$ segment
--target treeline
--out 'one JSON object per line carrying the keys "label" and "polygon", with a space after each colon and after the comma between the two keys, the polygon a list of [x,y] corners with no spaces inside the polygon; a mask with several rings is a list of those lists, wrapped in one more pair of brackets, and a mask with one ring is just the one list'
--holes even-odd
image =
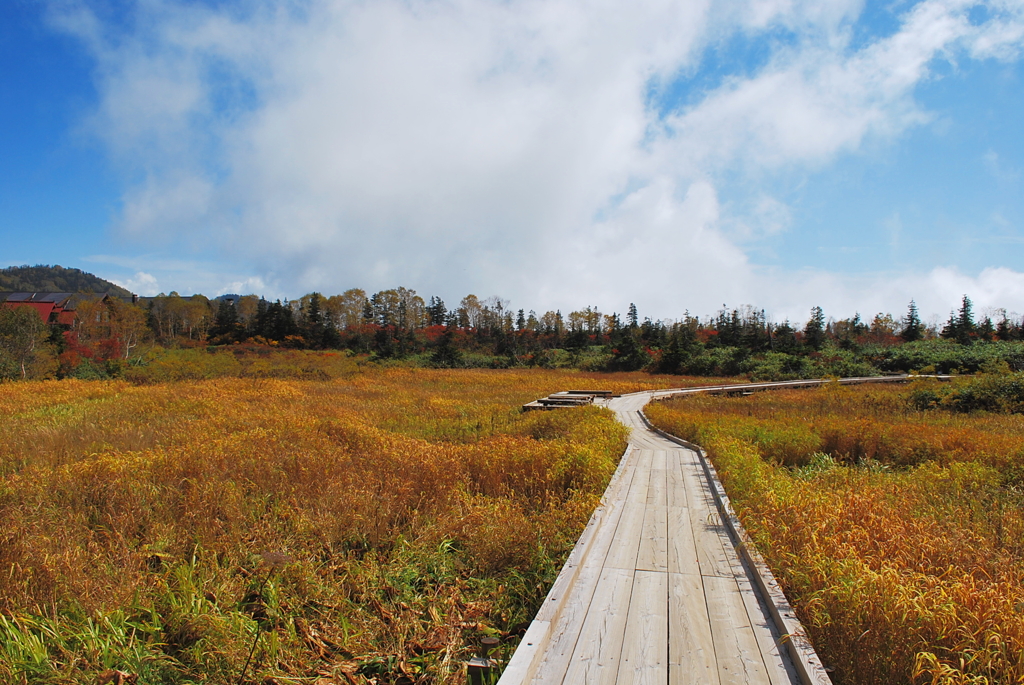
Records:
{"label": "treeline", "polygon": [[53,331],[28,354],[24,345],[0,360],[0,376],[28,376],[27,357],[53,357],[48,373],[59,376],[115,373],[125,364],[144,363],[146,349],[194,347],[246,349],[341,350],[377,361],[443,367],[573,367],[591,370],[642,370],[673,374],[746,376],[768,380],[832,375],[846,376],[908,371],[971,372],[994,360],[1024,370],[1024,324],[1003,314],[977,319],[967,295],[942,328],[925,326],[913,301],[902,318],[880,313],[867,322],[858,315],[843,319],[829,318],[819,306],[812,309],[807,322],[774,322],[755,307],[723,308],[715,315],[701,318],[686,312],[679,320],[642,319],[633,304],[623,316],[589,307],[571,312],[512,309],[506,299],[468,295],[452,308],[439,297],[424,299],[413,290],[401,287],[371,294],[357,288],[329,297],[313,292],[297,300],[271,301],[255,296],[182,297],[175,293],[142,299],[137,305],[111,299],[103,313],[89,311],[73,331]]}
{"label": "treeline", "polygon": [[[198,338],[214,345],[245,343],[317,349],[345,349],[379,358],[400,358],[442,351],[508,358],[513,364],[529,363],[551,351],[608,356],[607,363],[613,368],[635,370],[653,365],[670,372],[707,350],[730,349],[752,354],[812,354],[831,349],[854,351],[938,339],[950,340],[967,347],[977,342],[1016,341],[1024,340],[1024,322],[1001,315],[995,323],[989,316],[976,320],[970,299],[965,295],[942,329],[924,325],[913,300],[902,318],[880,313],[867,322],[857,314],[847,319],[828,319],[821,307],[813,307],[806,323],[771,322],[764,311],[749,306],[731,309],[724,307],[714,316],[701,319],[686,312],[680,320],[641,319],[635,305],[630,305],[624,317],[617,313],[604,314],[594,307],[570,312],[513,310],[506,299],[467,296],[450,310],[440,297],[424,300],[414,290],[399,288],[368,295],[357,288],[329,298],[314,292],[298,300],[269,302],[254,295],[209,302],[199,296],[188,300],[175,296],[152,298],[148,304],[150,327],[162,343]],[[211,323],[207,329],[196,323],[205,305]]]}

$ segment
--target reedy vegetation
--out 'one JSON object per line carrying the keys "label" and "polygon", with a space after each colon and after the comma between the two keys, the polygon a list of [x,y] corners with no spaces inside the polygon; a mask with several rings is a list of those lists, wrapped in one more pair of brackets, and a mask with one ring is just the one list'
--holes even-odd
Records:
{"label": "reedy vegetation", "polygon": [[[141,682],[231,682],[237,679],[256,634],[261,638],[246,682],[308,682],[325,673],[391,682],[403,674],[417,682],[459,682],[462,660],[484,635],[501,635],[506,658],[515,645],[515,627],[530,619],[602,493],[626,442],[624,428],[600,408],[519,414],[518,404],[561,388],[595,385],[621,392],[671,385],[671,380],[643,375],[591,376],[575,372],[458,371],[363,368],[339,355],[319,370],[332,380],[307,381],[262,377],[153,382],[137,386],[124,381],[45,381],[0,384],[0,409],[6,420],[0,449],[0,682],[94,683],[99,672],[113,668],[141,675]],[[288,563],[270,568],[261,560],[268,553],[287,555]]]}
{"label": "reedy vegetation", "polygon": [[650,406],[646,414],[662,429],[703,445],[708,450],[739,514],[787,593],[837,683],[1004,683],[1024,680],[1024,429],[1024,415],[1000,413],[964,413],[954,398],[1013,397],[1022,379],[1019,375],[960,380],[951,385],[919,380],[908,387],[843,387],[765,392],[747,398],[693,397]]}

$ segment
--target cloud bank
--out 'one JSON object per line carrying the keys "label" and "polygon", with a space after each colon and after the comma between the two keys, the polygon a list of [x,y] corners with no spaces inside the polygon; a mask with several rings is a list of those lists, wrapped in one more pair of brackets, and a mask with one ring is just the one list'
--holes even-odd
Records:
{"label": "cloud bank", "polygon": [[[603,0],[318,0],[207,5],[181,0],[139,0],[125,16],[105,15],[100,5],[81,0],[51,4],[50,25],[77,37],[95,60],[99,103],[86,128],[101,140],[126,181],[118,230],[148,250],[223,257],[249,266],[252,281],[284,294],[403,285],[451,299],[469,292],[507,296],[515,306],[624,308],[632,300],[656,317],[715,310],[724,302],[768,307],[776,317],[802,317],[814,303],[841,314],[901,309],[914,296],[925,311],[944,311],[968,291],[980,306],[1024,307],[1024,274],[995,267],[972,277],[946,267],[900,277],[767,269],[753,263],[745,250],[749,242],[788,230],[791,211],[758,182],[774,173],[810,173],[869,144],[891,140],[934,117],[914,100],[915,88],[933,77],[934,65],[972,59],[1018,60],[1024,41],[1024,5],[1016,1],[927,0],[901,7],[892,29],[863,38],[857,29],[863,3],[852,0],[621,1]],[[765,57],[696,87],[712,53],[736,41],[763,42]],[[141,265],[134,282],[152,289],[176,288]],[[739,185],[751,188],[740,210],[720,200]]]}

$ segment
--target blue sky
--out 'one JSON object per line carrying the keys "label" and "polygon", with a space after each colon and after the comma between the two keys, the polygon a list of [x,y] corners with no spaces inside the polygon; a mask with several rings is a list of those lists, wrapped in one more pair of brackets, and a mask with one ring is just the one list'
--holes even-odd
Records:
{"label": "blue sky", "polygon": [[271,297],[405,286],[453,302],[469,292],[506,297],[513,307],[622,310],[633,300],[645,315],[670,318],[744,304],[766,308],[774,318],[802,318],[819,303],[834,317],[903,311],[913,296],[927,316],[944,316],[966,292],[979,307],[1024,312],[1024,2],[803,0],[682,1],[472,0],[229,2],[190,0],[13,0],[0,4],[0,264],[57,263],[89,270],[141,292],[254,292]]}
{"label": "blue sky", "polygon": [[72,259],[106,240],[104,231],[117,207],[119,185],[100,148],[81,133],[81,121],[95,105],[98,96],[91,82],[91,61],[72,38],[52,32],[42,23],[39,6],[14,0],[0,8],[0,153],[0,211],[2,215],[6,260],[51,260],[47,252],[56,249],[61,259]]}

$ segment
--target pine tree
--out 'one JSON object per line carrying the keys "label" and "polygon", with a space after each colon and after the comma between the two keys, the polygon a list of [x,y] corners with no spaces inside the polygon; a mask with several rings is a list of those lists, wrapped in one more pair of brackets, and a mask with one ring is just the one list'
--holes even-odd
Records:
{"label": "pine tree", "polygon": [[659,364],[659,372],[677,374],[683,372],[683,365],[689,358],[689,350],[692,345],[692,333],[689,328],[681,324],[675,324],[672,329],[668,345],[663,351]]}
{"label": "pine tree", "polygon": [[992,341],[995,335],[996,331],[995,327],[992,322],[990,317],[986,316],[978,326],[976,330],[978,339],[986,341]]}
{"label": "pine tree", "polygon": [[291,308],[282,303],[280,299],[271,304],[267,307],[266,320],[266,324],[264,336],[271,340],[280,341],[284,341],[288,336],[297,335],[298,329]]}
{"label": "pine tree", "polygon": [[773,351],[785,353],[792,353],[797,349],[798,345],[796,338],[796,331],[787,319],[777,326],[775,328],[772,335],[772,347]]}
{"label": "pine tree", "polygon": [[340,337],[330,317],[324,315],[322,306],[323,298],[319,293],[314,292],[310,297],[309,302],[303,314],[302,329],[303,335],[309,347],[316,349],[336,348],[340,343]]}
{"label": "pine tree", "polygon": [[610,367],[614,370],[631,371],[642,369],[650,361],[650,357],[640,344],[635,331],[628,328],[624,333],[618,347],[613,352],[614,356],[610,363]]}
{"label": "pine tree", "polygon": [[942,338],[952,339],[963,345],[970,345],[977,335],[977,330],[973,316],[973,304],[966,294],[962,297],[962,303],[959,312],[951,312],[950,318],[941,333]]}
{"label": "pine tree", "polygon": [[1006,315],[1005,310],[1003,310],[1001,318],[996,327],[996,336],[998,340],[1007,341],[1014,339],[1014,334],[1013,327]]}
{"label": "pine tree", "polygon": [[804,344],[816,350],[820,349],[825,340],[825,318],[821,306],[815,306],[811,311],[811,316],[806,325],[804,331]]}
{"label": "pine tree", "polygon": [[261,336],[266,339],[270,339],[267,332],[268,324],[268,318],[269,304],[265,299],[261,297],[257,304],[256,314],[251,323],[247,333],[251,337]]}
{"label": "pine tree", "polygon": [[220,344],[232,343],[237,341],[241,332],[241,326],[238,320],[237,310],[233,300],[226,299],[220,301],[215,318],[214,323],[209,332],[209,336],[215,343]]}
{"label": "pine tree", "polygon": [[899,336],[906,342],[913,342],[922,339],[923,335],[923,326],[920,319],[916,302],[912,299],[909,305],[907,314],[904,320],[904,325]]}
{"label": "pine tree", "polygon": [[428,320],[430,326],[441,325],[445,325],[448,313],[445,304],[441,298],[432,296],[426,309]]}
{"label": "pine tree", "polygon": [[462,366],[462,352],[456,347],[454,339],[455,327],[453,324],[457,321],[451,320],[445,330],[438,342],[437,346],[431,356],[431,363],[435,366],[443,368],[457,368]]}
{"label": "pine tree", "polygon": [[962,305],[958,315],[958,323],[962,330],[972,333],[976,330],[973,314],[973,304],[966,294],[962,297]]}
{"label": "pine tree", "polygon": [[630,303],[627,315],[627,324],[630,329],[636,329],[639,324],[637,307],[634,303]]}

